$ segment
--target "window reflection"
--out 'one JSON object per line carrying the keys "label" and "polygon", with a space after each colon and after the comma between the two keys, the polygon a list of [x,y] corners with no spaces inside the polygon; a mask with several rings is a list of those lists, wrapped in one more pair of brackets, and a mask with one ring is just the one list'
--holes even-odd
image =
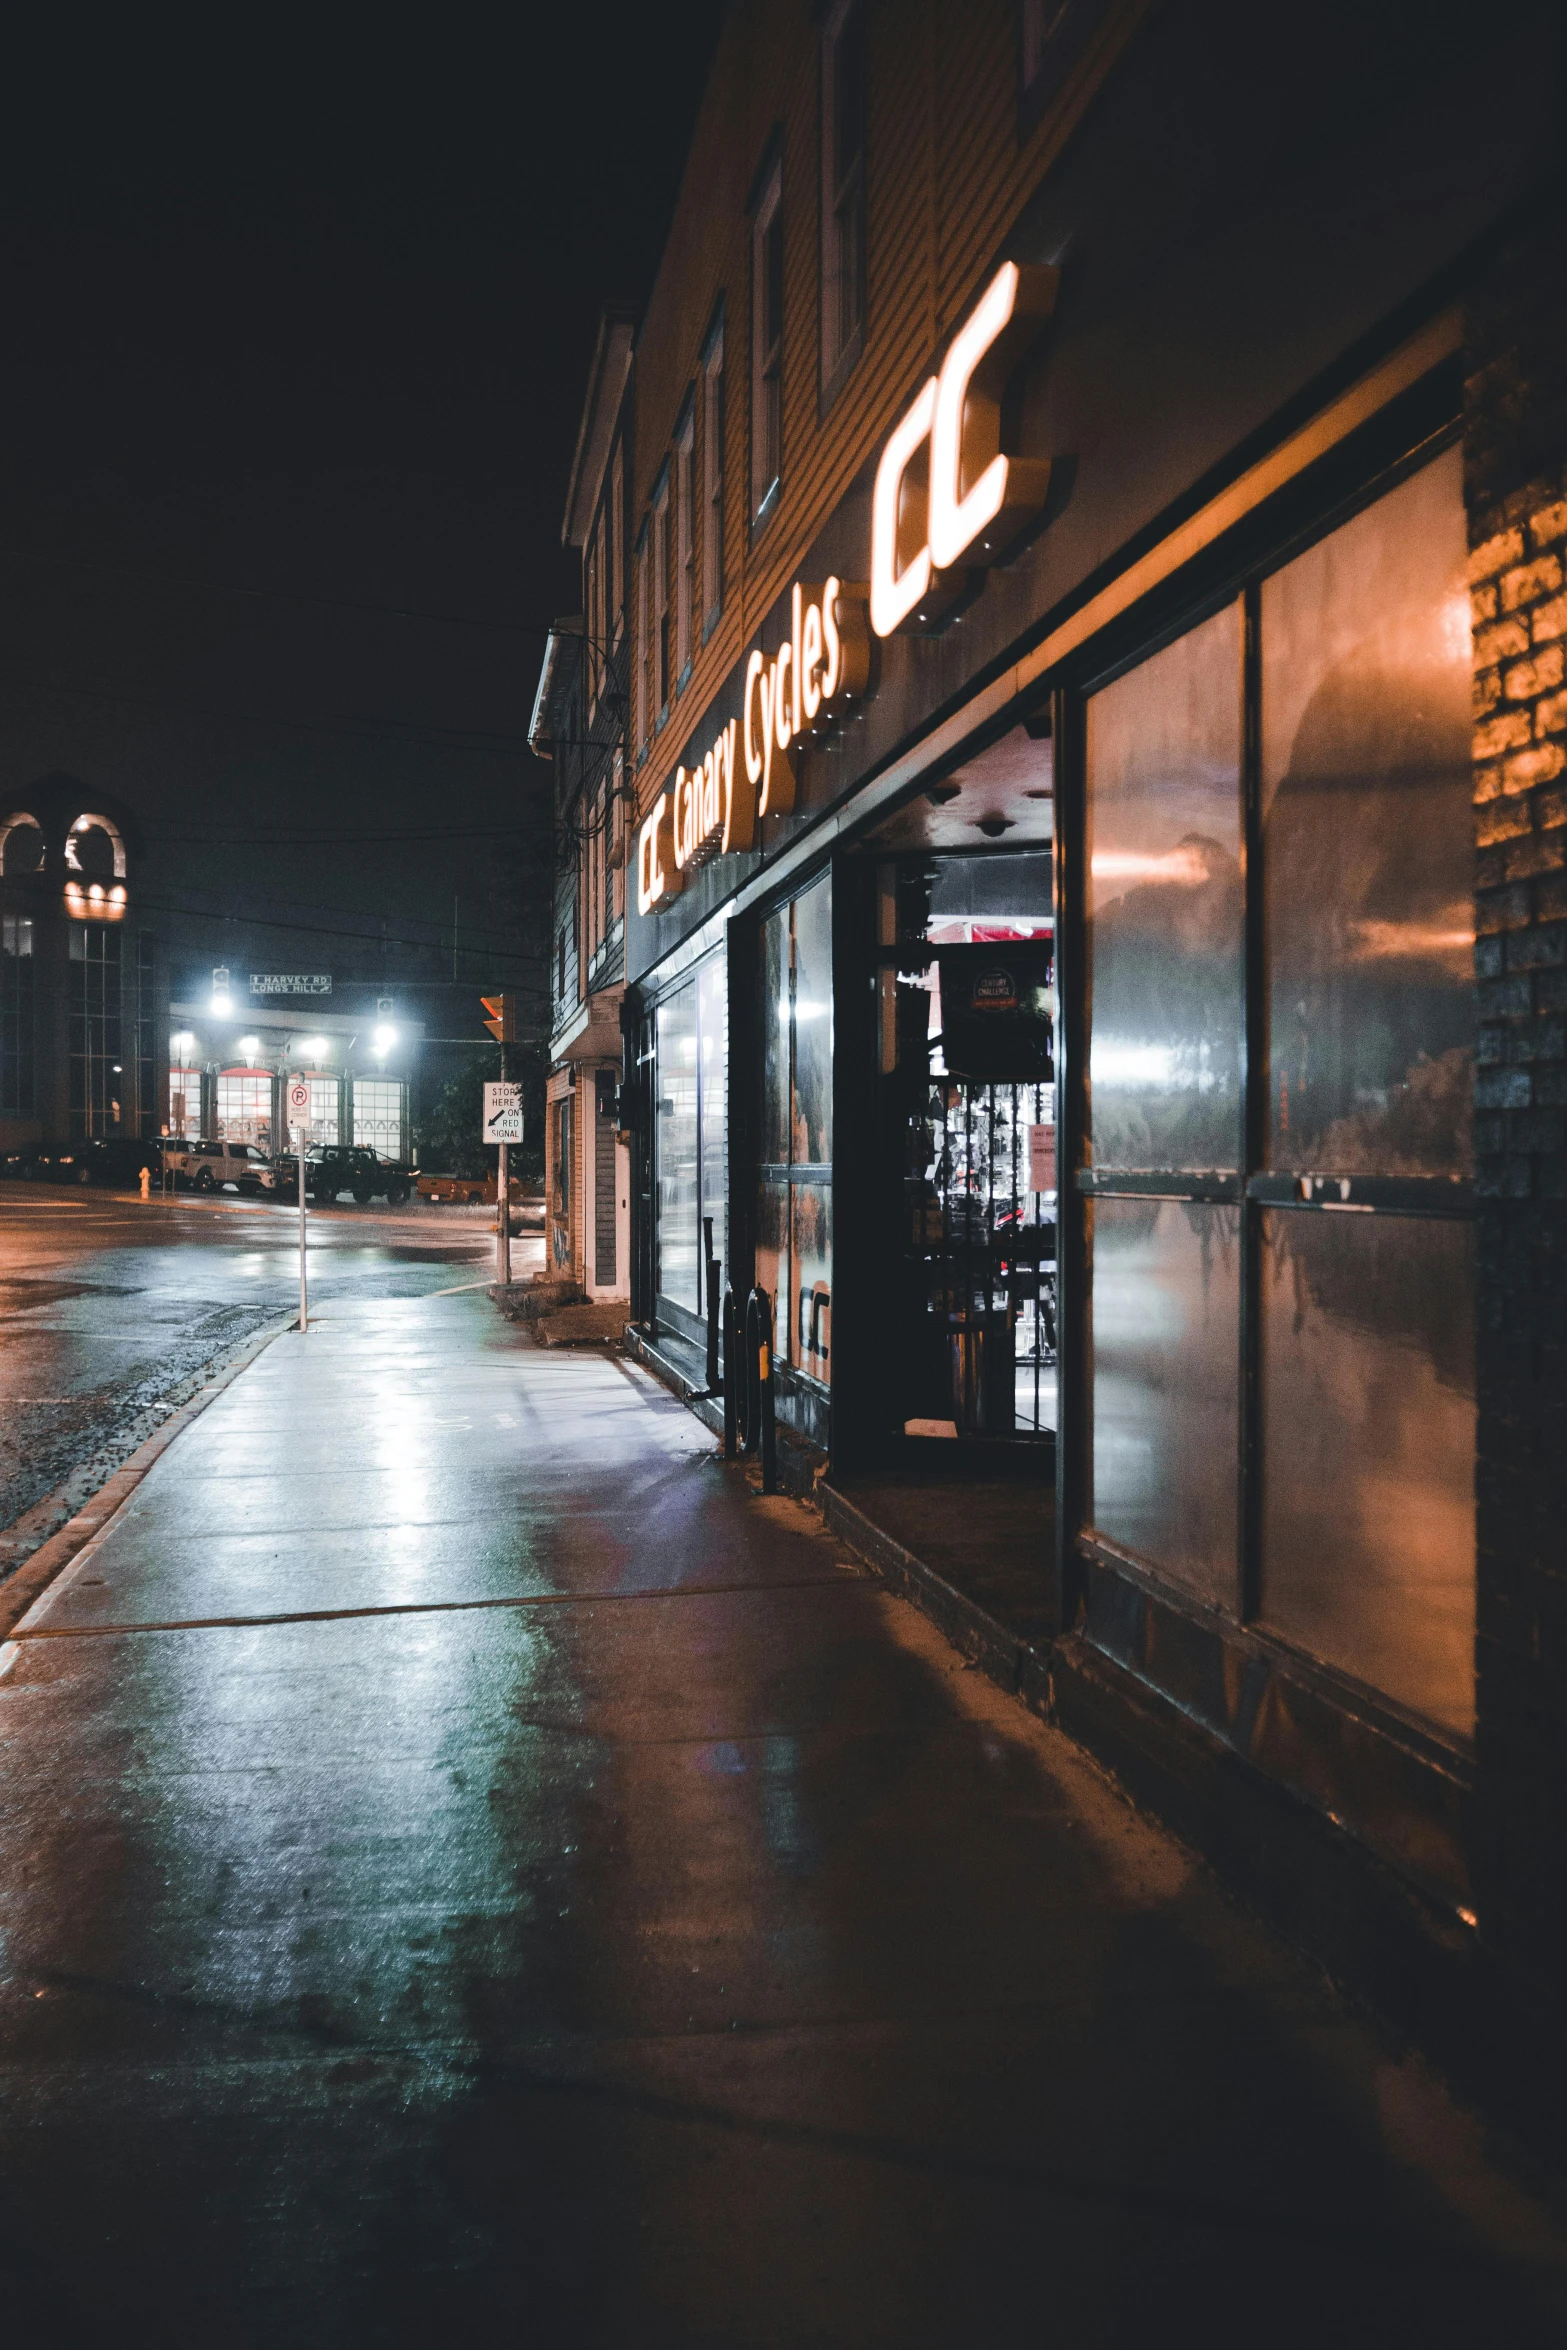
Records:
{"label": "window reflection", "polygon": [[1314,1653],[1440,1724],[1467,1733],[1474,1716],[1474,1225],[1435,1219],[1277,1210],[1263,1218],[1261,1347],[1263,1388],[1263,1608],[1267,1621]]}
{"label": "window reflection", "polygon": [[832,1203],[831,1192],[833,1038],[831,876],[815,884],[764,923],[762,945],[764,1053],[757,1279],[773,1300],[777,1357],[825,1384],[829,1377]]}
{"label": "window reflection", "polygon": [[1116,1197],[1091,1203],[1091,1307],[1088,1354],[1092,1432],[1090,1522],[1106,1539],[1148,1561],[1217,1606],[1233,1610],[1237,1602],[1239,1283],[1239,1207]]}
{"label": "window reflection", "polygon": [[1271,1162],[1276,1168],[1362,1174],[1462,1176],[1472,1172],[1473,842],[1470,796],[1470,652],[1461,456],[1452,450],[1265,582],[1262,591],[1262,774],[1269,967]]}
{"label": "window reflection", "polygon": [[1234,1171],[1240,1165],[1242,1122],[1243,967],[1240,608],[1228,607],[1088,702],[1088,958],[1092,1027],[1089,1079],[1090,1153],[1097,1167]]}
{"label": "window reflection", "polygon": [[660,1294],[693,1313],[698,1310],[698,1045],[697,984],[693,979],[657,1007],[657,1284]]}

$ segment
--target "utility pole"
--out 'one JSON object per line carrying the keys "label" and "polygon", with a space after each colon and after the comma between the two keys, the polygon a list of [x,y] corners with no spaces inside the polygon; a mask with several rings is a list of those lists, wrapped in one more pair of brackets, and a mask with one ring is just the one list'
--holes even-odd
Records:
{"label": "utility pole", "polygon": [[[502,1285],[510,1284],[509,1142],[502,1137],[498,1142],[497,1200],[497,1282]],[[481,998],[486,1026],[501,1047],[501,1079],[507,1082],[511,1077],[511,1047],[515,1040],[517,1003],[514,995],[503,993],[491,998]]]}

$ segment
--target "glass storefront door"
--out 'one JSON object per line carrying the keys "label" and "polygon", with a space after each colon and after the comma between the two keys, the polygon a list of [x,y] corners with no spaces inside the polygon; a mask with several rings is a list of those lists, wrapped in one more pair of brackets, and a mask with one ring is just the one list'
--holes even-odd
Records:
{"label": "glass storefront door", "polygon": [[889,1414],[906,1435],[1017,1439],[1048,1435],[1056,1428],[1056,1218],[1052,870],[1049,853],[979,852],[902,859],[878,867],[881,1101],[886,1189],[898,1196],[896,1240],[888,1254],[889,1318],[897,1333]]}

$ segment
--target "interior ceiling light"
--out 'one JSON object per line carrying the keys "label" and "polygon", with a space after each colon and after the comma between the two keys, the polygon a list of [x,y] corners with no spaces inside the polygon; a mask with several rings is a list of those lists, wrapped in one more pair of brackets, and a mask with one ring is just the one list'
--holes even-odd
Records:
{"label": "interior ceiling light", "polygon": [[1007,830],[1012,828],[1012,820],[1000,815],[991,814],[976,820],[977,828],[988,838],[998,838]]}

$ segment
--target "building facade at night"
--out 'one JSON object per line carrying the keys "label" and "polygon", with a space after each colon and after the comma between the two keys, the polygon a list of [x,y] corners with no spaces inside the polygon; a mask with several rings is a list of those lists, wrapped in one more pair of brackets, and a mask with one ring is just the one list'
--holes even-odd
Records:
{"label": "building facade at night", "polygon": [[1468,23],[1412,8],[1320,13],[1286,70],[1269,27],[1227,0],[1178,11],[1130,0],[800,5],[727,15],[660,273],[636,342],[630,440],[624,1112],[632,1143],[632,1314],[648,1359],[693,1387],[716,1285],[768,1296],[779,1413],[801,1477],[972,1480],[975,1522],[1021,1479],[1037,1494],[1041,1638],[1019,1655],[1022,1685],[1347,1968],[1391,1951],[1419,1998],[1498,1959],[1531,1976],[1567,1910],[1567,1582],[1562,1581],[1563,845],[1567,407],[1555,19],[1529,19],[1537,71],[1495,120],[1475,114]]}
{"label": "building facade at night", "polygon": [[289,1079],[304,1078],[312,1095],[306,1135],[312,1144],[364,1144],[386,1158],[407,1162],[411,1156],[411,1125],[424,1025],[397,996],[379,993],[374,982],[336,978],[333,972],[259,972],[219,965],[190,970],[182,964],[175,971],[169,1030],[166,1131],[175,1137],[201,1135],[254,1144],[267,1151],[288,1149],[293,1126],[283,1098]]}
{"label": "building facade at night", "polygon": [[629,1154],[620,1128],[621,1016],[625,978],[626,726],[629,656],[626,616],[626,535],[633,320],[625,311],[606,310],[601,321],[570,479],[561,540],[582,560],[582,613],[556,623],[548,638],[529,731],[530,749],[552,762],[556,852],[545,1146],[546,1271],[576,1282],[590,1301],[627,1300],[630,1241]]}
{"label": "building facade at night", "polygon": [[410,998],[353,975],[249,967],[195,962],[145,884],[136,818],[120,801],[65,775],[51,775],[0,799],[0,1152],[57,1152],[81,1140],[207,1136],[286,1148],[281,1089],[289,1076],[307,1074],[312,1088],[311,1140],[366,1143],[385,1156],[407,1160],[424,1023]]}
{"label": "building facade at night", "polygon": [[98,1137],[142,1138],[159,1132],[167,1041],[168,972],[166,951],[138,905],[139,838],[133,814],[121,802],[61,773],[0,795],[0,1151],[28,1152]]}

